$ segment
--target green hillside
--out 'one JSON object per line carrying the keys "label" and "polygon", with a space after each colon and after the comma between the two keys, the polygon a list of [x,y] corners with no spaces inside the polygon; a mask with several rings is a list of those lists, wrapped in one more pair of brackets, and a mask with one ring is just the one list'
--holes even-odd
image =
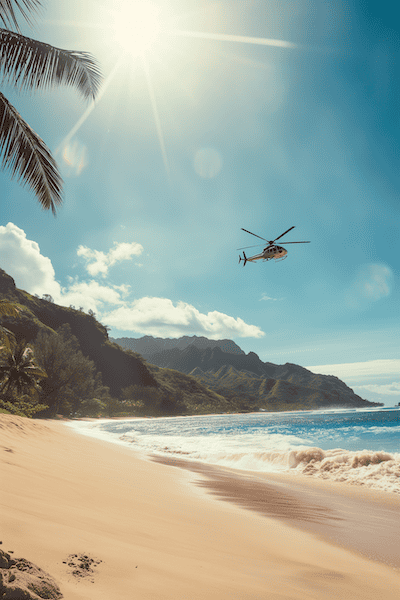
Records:
{"label": "green hillside", "polygon": [[[93,362],[95,372],[101,374],[102,384],[109,389],[109,394],[115,401],[109,402],[108,409],[110,414],[190,414],[198,412],[206,412],[211,409],[219,412],[226,409],[226,400],[189,376],[169,370],[159,369],[146,364],[145,360],[138,354],[124,349],[109,340],[106,327],[97,321],[94,316],[75,309],[60,306],[48,300],[41,299],[17,288],[13,279],[4,271],[0,269],[0,299],[6,299],[14,303],[19,313],[18,318],[6,317],[0,318],[1,325],[14,333],[17,340],[24,339],[34,345],[39,333],[45,331],[53,334],[66,323],[78,341],[81,353]],[[66,410],[67,416],[75,416]],[[78,415],[84,414],[80,407]]]}
{"label": "green hillside", "polygon": [[[357,407],[378,406],[379,404],[370,402],[359,397],[349,388],[338,379],[324,376],[317,376],[303,379],[294,373],[286,373],[287,379],[279,379],[262,375],[261,376],[249,371],[240,371],[229,365],[225,365],[215,372],[209,371],[205,373],[199,368],[192,370],[191,375],[204,385],[218,393],[225,396],[230,403],[241,404],[243,410],[265,410],[270,411],[315,409],[332,407]],[[298,379],[303,382],[307,385],[297,383]],[[286,374],[282,371],[282,377]]]}

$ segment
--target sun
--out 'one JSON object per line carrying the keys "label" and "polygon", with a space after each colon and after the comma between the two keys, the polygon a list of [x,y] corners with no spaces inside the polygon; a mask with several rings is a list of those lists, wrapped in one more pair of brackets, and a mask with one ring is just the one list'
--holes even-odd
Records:
{"label": "sun", "polygon": [[[109,87],[114,86],[116,73],[124,68],[123,84],[126,88],[126,80],[132,70],[135,74],[135,83],[137,68],[142,69],[147,87],[157,135],[166,174],[170,176],[170,170],[163,130],[163,123],[158,109],[156,89],[153,80],[161,73],[169,78],[176,76],[179,71],[186,62],[186,53],[181,65],[179,52],[187,52],[181,43],[184,38],[221,42],[240,45],[245,44],[274,47],[291,50],[301,49],[299,45],[285,40],[245,36],[234,33],[219,33],[187,28],[189,23],[195,24],[193,18],[199,13],[200,17],[204,16],[204,7],[202,2],[198,11],[192,10],[188,6],[188,11],[176,12],[172,2],[162,2],[158,5],[151,0],[115,0],[111,3],[100,0],[96,2],[96,11],[82,25],[93,35],[92,42],[109,64],[110,71],[105,80],[96,102],[89,106],[67,135],[58,149],[66,147],[94,109]],[[203,177],[214,177],[221,169],[221,157],[214,152],[210,171],[210,150],[205,153],[197,153],[196,170]],[[205,68],[200,54],[193,52],[189,56],[191,61],[197,61],[201,68]],[[204,156],[209,162],[204,166]],[[71,26],[71,22],[59,22]],[[209,6],[214,11],[214,2]]]}
{"label": "sun", "polygon": [[113,10],[111,27],[113,34],[113,43],[118,46],[126,53],[134,57],[145,54],[152,49],[159,36],[161,29],[160,15],[158,7],[154,4],[145,0],[122,0],[118,5],[117,9]]}

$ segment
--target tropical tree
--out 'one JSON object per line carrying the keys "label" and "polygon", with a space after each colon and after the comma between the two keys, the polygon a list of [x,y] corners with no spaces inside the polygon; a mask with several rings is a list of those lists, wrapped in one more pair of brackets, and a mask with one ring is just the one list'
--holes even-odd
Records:
{"label": "tropical tree", "polygon": [[34,358],[32,349],[26,344],[25,340],[21,340],[14,348],[4,352],[0,361],[0,393],[7,399],[11,399],[16,391],[18,395],[38,389],[38,381],[46,377],[46,373],[36,365]]}
{"label": "tropical tree", "polygon": [[[31,91],[63,84],[75,86],[85,99],[94,99],[99,88],[101,80],[100,70],[94,58],[87,52],[63,50],[21,35],[17,19],[17,11],[27,23],[31,25],[31,17],[41,6],[41,0],[0,0],[0,22],[9,29],[0,29],[0,76],[4,82],[19,90]],[[30,127],[0,91],[0,155],[2,155],[2,166],[7,168],[24,184],[29,186],[35,194],[42,208],[56,212],[56,206],[62,204],[62,179],[55,161],[50,151],[42,140]]]}
{"label": "tropical tree", "polygon": [[[0,299],[0,317],[19,317],[19,311],[13,302],[5,299]],[[8,350],[10,350],[12,345],[15,341],[15,337],[13,333],[4,327],[0,323],[0,344],[1,342],[0,351],[3,347],[3,343]]]}
{"label": "tropical tree", "polygon": [[[103,385],[101,373],[96,373],[95,363],[81,353],[78,339],[73,335],[69,324],[65,323],[54,333],[43,330],[39,332],[34,344],[35,353],[38,363],[47,374],[47,378],[41,383],[40,402],[48,407],[40,416],[52,417],[58,414],[73,416],[83,415],[85,411],[84,403],[97,398],[100,402],[96,409],[98,413],[106,406],[101,404],[109,399],[109,388]],[[95,403],[91,402],[90,412]]]}

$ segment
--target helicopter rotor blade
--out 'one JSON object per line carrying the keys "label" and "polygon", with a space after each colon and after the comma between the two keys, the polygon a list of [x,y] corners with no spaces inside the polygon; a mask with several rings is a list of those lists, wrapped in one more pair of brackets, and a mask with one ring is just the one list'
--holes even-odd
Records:
{"label": "helicopter rotor blade", "polygon": [[273,243],[285,235],[290,231],[296,227],[294,226],[293,226],[286,231],[276,238],[271,242],[270,241],[271,245]]}
{"label": "helicopter rotor blade", "polygon": [[244,231],[256,237],[265,241],[269,241],[267,240],[266,239],[261,237],[262,236],[258,236],[258,235],[251,232],[243,228],[240,228]]}
{"label": "helicopter rotor blade", "polygon": [[245,250],[243,249],[258,247],[263,245],[265,244],[259,244],[255,245],[244,247],[237,249],[238,250]]}
{"label": "helicopter rotor blade", "polygon": [[310,241],[295,241],[293,242],[281,242],[282,246],[283,245],[298,243],[310,243]]}

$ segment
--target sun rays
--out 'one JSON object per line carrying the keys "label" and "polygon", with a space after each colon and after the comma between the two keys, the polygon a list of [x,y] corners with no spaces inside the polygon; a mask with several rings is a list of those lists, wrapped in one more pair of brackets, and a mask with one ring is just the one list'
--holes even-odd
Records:
{"label": "sun rays", "polygon": [[[101,100],[112,81],[119,66],[119,62],[117,62],[111,72],[104,81],[97,98],[89,105],[82,115],[64,138],[55,151],[56,156],[61,152],[65,163],[70,164],[70,159],[66,158],[71,151],[70,144],[74,136],[85,122],[96,106]],[[72,156],[74,153],[72,150]],[[73,164],[68,166],[74,166]]]}
{"label": "sun rays", "polygon": [[300,47],[296,44],[288,41],[273,39],[236,35],[200,32],[190,31],[172,30],[168,32],[172,35],[195,38],[206,39],[218,41],[222,41],[256,45],[290,49],[297,49]]}
{"label": "sun rays", "polygon": [[148,64],[145,57],[142,57],[143,63],[143,68],[145,75],[149,93],[152,108],[155,122],[156,129],[163,161],[167,176],[169,177],[170,173],[170,169],[164,139],[161,123],[157,106],[156,99],[150,75],[149,68]]}
{"label": "sun rays", "polygon": [[[135,69],[139,66],[144,74],[162,160],[167,177],[170,177],[170,164],[159,111],[151,67],[153,61],[162,61],[167,57],[170,43],[172,48],[174,39],[183,38],[201,39],[240,45],[252,45],[270,47],[285,50],[295,50],[301,48],[297,44],[285,40],[220,33],[171,28],[174,19],[165,15],[161,15],[159,9],[155,4],[138,0],[135,4],[128,0],[119,0],[113,6],[112,10],[107,10],[107,16],[101,24],[87,23],[88,30],[99,32],[104,31],[104,37],[110,39],[112,47],[119,49],[119,56],[114,66],[106,78],[97,100],[89,106],[64,139],[57,150],[62,151],[67,146],[100,101],[114,79],[117,71],[122,67]],[[164,43],[167,38],[168,44]]]}

